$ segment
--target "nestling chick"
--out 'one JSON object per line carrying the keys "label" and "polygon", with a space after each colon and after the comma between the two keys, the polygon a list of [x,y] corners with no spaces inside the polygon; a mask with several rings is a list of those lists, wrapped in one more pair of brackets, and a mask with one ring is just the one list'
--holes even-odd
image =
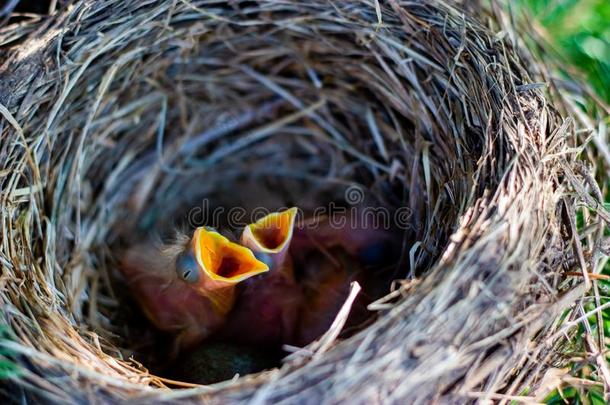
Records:
{"label": "nestling chick", "polygon": [[180,350],[193,347],[222,327],[235,301],[235,285],[253,276],[268,271],[268,266],[257,259],[249,249],[232,242],[215,231],[204,228],[198,228],[191,239],[185,239],[175,246],[159,249],[149,245],[141,245],[130,248],[123,256],[121,262],[121,269],[134,296],[148,319],[160,330],[176,334],[174,355]]}
{"label": "nestling chick", "polygon": [[353,214],[353,219],[346,215],[335,215],[331,218],[324,216],[308,220],[296,227],[291,247],[291,252],[301,252],[313,247],[328,249],[335,247],[340,247],[353,257],[360,261],[362,265],[378,265],[393,259],[397,248],[395,239],[390,231],[367,223],[365,216],[361,210],[358,214]]}
{"label": "nestling chick", "polygon": [[[294,342],[298,346],[305,346],[324,334],[329,328],[349,293],[350,282],[353,281],[350,272],[349,264],[337,258],[336,252],[327,252],[333,255],[331,259],[318,251],[308,250],[306,259],[297,261],[299,268],[305,276],[299,281],[305,297],[299,313]],[[338,253],[345,256],[343,252]]]}
{"label": "nestling chick", "polygon": [[239,297],[234,309],[230,314],[228,323],[220,335],[222,339],[243,344],[274,345],[291,342],[294,335],[296,320],[302,297],[300,286],[295,283],[292,260],[288,252],[292,237],[297,209],[292,208],[286,211],[270,214],[245,228],[241,237],[241,243],[252,250],[257,258],[269,265],[269,272],[250,279],[242,283]]}
{"label": "nestling chick", "polygon": [[363,287],[363,292],[353,304],[347,326],[357,325],[365,321],[370,315],[366,308],[371,299],[367,294],[376,289],[378,284],[384,285],[386,281],[375,270],[396,259],[396,247],[389,231],[351,224],[346,221],[337,221],[333,224],[327,217],[311,220],[306,224],[296,228],[290,250],[297,270],[297,279],[304,291],[303,305],[300,309],[294,344],[301,346],[309,344],[328,330],[349,294],[351,281],[358,281]]}

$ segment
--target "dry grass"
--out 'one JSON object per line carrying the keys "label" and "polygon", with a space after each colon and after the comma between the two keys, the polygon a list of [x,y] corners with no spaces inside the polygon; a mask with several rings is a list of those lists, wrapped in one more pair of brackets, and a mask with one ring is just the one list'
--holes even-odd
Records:
{"label": "dry grass", "polygon": [[[581,314],[571,314],[571,322],[560,326],[557,318],[595,284],[602,260],[604,220],[609,220],[587,161],[579,160],[588,125],[557,91],[545,92],[546,71],[510,44],[518,38],[484,28],[481,8],[464,11],[445,2],[312,1],[100,0],[77,2],[50,17],[0,29],[0,39],[6,58],[0,70],[0,199],[2,236],[0,247],[0,295],[2,321],[12,330],[12,338],[1,343],[23,370],[12,377],[14,394],[57,402],[179,401],[332,403],[355,398],[363,403],[384,402],[495,400],[540,400],[546,395],[545,372],[559,360],[556,346]],[[221,206],[274,207],[289,203],[309,209],[341,197],[345,187],[354,183],[369,191],[369,200],[389,208],[410,207],[410,228],[404,235],[406,259],[394,291],[378,307],[380,318],[365,330],[330,347],[333,331],[317,344],[291,356],[281,369],[211,386],[172,390],[130,358],[137,329],[125,316],[124,287],[118,279],[114,257],[118,248],[155,230],[163,234],[204,197]],[[576,211],[586,211],[581,230],[576,228]],[[506,23],[498,9],[490,24]],[[590,351],[599,355],[599,344],[592,338]]]}
{"label": "dry grass", "polygon": [[[588,229],[586,221],[590,213],[590,201],[575,207],[578,228],[584,243],[590,246],[599,243],[603,254],[595,269],[595,273],[590,274],[591,286],[574,304],[569,306],[554,324],[555,332],[549,336],[541,335],[538,341],[547,344],[554,342],[554,353],[561,353],[553,365],[558,368],[549,370],[545,378],[548,392],[557,387],[545,400],[552,403],[568,403],[572,401],[582,401],[586,403],[602,403],[609,400],[610,376],[607,353],[609,342],[606,336],[608,332],[608,254],[607,229],[602,238],[596,243],[599,233],[591,238],[592,229]],[[610,107],[590,88],[582,84],[587,82],[582,74],[554,49],[555,45],[548,42],[548,34],[535,20],[513,9],[511,4],[504,3],[502,7],[494,6],[492,29],[508,31],[514,41],[519,43],[521,55],[534,69],[535,74],[543,81],[550,84],[547,95],[561,115],[572,118],[581,137],[587,139],[579,155],[582,163],[586,162],[588,170],[581,173],[596,199],[608,201],[609,191],[610,157],[607,126],[610,121]],[[539,59],[545,63],[536,63]],[[596,178],[600,186],[594,183]]]}

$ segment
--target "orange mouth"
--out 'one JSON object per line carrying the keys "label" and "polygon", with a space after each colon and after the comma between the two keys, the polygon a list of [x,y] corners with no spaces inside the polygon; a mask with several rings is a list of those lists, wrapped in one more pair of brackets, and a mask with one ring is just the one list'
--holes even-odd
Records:
{"label": "orange mouth", "polygon": [[253,224],[248,225],[244,230],[242,237],[242,243],[258,251],[266,253],[277,253],[283,250],[292,237],[293,230],[298,208],[294,207],[282,212],[272,213],[262,218]]}
{"label": "orange mouth", "polygon": [[253,276],[268,271],[269,267],[264,263],[256,259],[251,250],[236,243],[232,242],[217,232],[208,230],[202,227],[195,230],[193,239],[195,256],[199,265],[210,279],[235,284]]}

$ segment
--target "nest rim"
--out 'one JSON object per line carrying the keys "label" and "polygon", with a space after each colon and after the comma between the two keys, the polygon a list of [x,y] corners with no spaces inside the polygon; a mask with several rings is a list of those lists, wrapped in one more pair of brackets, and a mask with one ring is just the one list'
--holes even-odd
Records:
{"label": "nest rim", "polygon": [[[510,377],[523,349],[534,336],[583,286],[577,283],[566,293],[545,267],[559,266],[574,254],[566,242],[566,217],[573,217],[574,203],[566,177],[578,175],[580,166],[562,152],[572,145],[574,131],[547,103],[514,49],[453,6],[440,2],[400,6],[397,2],[337,6],[327,11],[322,1],[291,5],[262,1],[242,9],[202,7],[206,1],[153,4],[78,1],[50,19],[44,41],[32,36],[13,49],[1,72],[11,91],[0,85],[1,112],[8,122],[4,134],[24,139],[23,146],[6,165],[17,173],[9,187],[11,200],[30,205],[28,221],[10,220],[15,237],[3,244],[32,269],[26,273],[11,264],[9,274],[21,284],[8,280],[9,292],[0,294],[5,321],[12,326],[19,341],[3,344],[30,363],[19,381],[28,390],[54,401],[81,399],[87,386],[111,402],[134,398],[173,401],[203,397],[211,401],[345,399],[356,392],[369,399],[384,391],[383,400],[458,398],[474,386],[489,392],[515,390],[521,379]],[[255,88],[273,105],[279,96],[287,123],[306,121],[330,139],[329,143],[367,169],[367,177],[339,177],[339,184],[360,181],[363,188],[378,190],[376,172],[389,173],[390,166],[378,163],[394,153],[403,159],[403,181],[426,198],[407,202],[421,225],[415,235],[420,244],[408,252],[411,262],[426,262],[424,279],[405,281],[378,306],[384,315],[366,330],[332,348],[323,345],[311,356],[294,356],[280,370],[184,391],[149,390],[164,383],[125,358],[111,342],[99,339],[104,316],[87,318],[85,313],[98,310],[112,294],[92,300],[89,290],[107,282],[108,275],[91,273],[105,259],[87,254],[99,234],[110,239],[121,239],[103,231],[125,218],[108,214],[108,206],[95,202],[103,195],[113,208],[125,202],[125,189],[135,183],[124,180],[150,168],[164,142],[178,137],[157,131],[169,123],[180,126],[180,97],[190,98],[189,89],[169,90],[172,63],[180,58],[197,57],[200,47],[209,51],[216,80],[240,77],[222,90],[228,104],[235,103]],[[243,44],[267,41],[268,59],[282,53],[269,44],[297,47],[294,56],[284,49],[292,63],[301,58],[301,71],[291,72],[299,79],[281,78],[281,63],[256,71],[265,60],[260,47]],[[341,106],[345,115],[357,122],[353,150],[344,135],[336,136],[326,122],[335,113],[329,105]],[[231,150],[222,145],[198,164],[231,169]],[[46,379],[56,373],[77,373],[70,394],[51,388]],[[345,73],[364,88],[350,93],[347,82],[335,88],[318,73],[328,66],[336,79]],[[228,69],[221,45],[245,46],[244,61]],[[124,167],[125,160],[111,158],[113,143],[141,157]],[[204,105],[212,104],[220,84],[208,77],[196,77],[210,87]],[[541,272],[552,293],[531,285],[531,268]],[[364,112],[355,104],[359,90],[379,93],[360,97],[374,106]],[[392,124],[417,134],[414,141],[403,133],[395,139],[388,135]],[[270,129],[261,124],[243,138],[261,140]],[[311,42],[307,50],[287,41],[282,31]],[[207,144],[231,135],[220,131],[203,133]],[[388,373],[371,388],[363,383],[382,368]],[[426,254],[427,238],[444,246],[435,254]],[[111,178],[125,188],[109,190],[99,180]],[[253,97],[249,102],[263,110],[277,108]],[[498,348],[499,336],[505,336],[515,349]],[[174,180],[154,183],[160,190],[172,190]],[[264,169],[264,160],[255,154],[248,163]],[[323,102],[312,97],[320,88],[329,90]],[[319,64],[316,45],[328,53],[328,58]],[[407,326],[430,318],[434,318],[420,330]],[[478,366],[481,373],[475,376],[461,363]],[[56,50],[61,49],[58,58],[75,63],[55,65]],[[117,37],[93,39],[95,30]],[[332,122],[350,130],[348,118]],[[373,107],[388,108],[389,113],[374,115]],[[46,337],[35,346],[34,330]],[[301,91],[297,99],[281,86]],[[17,297],[21,294],[29,299],[25,308]],[[146,198],[128,204],[142,208]],[[365,60],[357,71],[353,58]],[[443,332],[427,343],[433,330]],[[101,150],[87,148],[92,139]],[[145,48],[145,36],[156,40]],[[32,249],[23,249],[23,241],[30,241]],[[311,160],[302,159],[304,166],[310,170]],[[155,204],[172,207],[162,198]],[[406,123],[395,124],[399,113]],[[345,373],[332,372],[343,364]],[[129,175],[121,179],[117,167]],[[113,6],[124,12],[112,15]],[[370,138],[361,135],[367,127]]]}

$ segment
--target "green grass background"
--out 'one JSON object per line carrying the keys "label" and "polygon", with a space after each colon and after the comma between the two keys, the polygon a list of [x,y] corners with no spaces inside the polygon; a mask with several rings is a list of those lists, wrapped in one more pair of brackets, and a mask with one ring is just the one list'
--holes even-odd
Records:
{"label": "green grass background", "polygon": [[610,0],[520,0],[516,3],[528,9],[533,16],[543,25],[549,34],[548,38],[558,52],[576,68],[583,72],[594,89],[606,102],[610,102]]}

